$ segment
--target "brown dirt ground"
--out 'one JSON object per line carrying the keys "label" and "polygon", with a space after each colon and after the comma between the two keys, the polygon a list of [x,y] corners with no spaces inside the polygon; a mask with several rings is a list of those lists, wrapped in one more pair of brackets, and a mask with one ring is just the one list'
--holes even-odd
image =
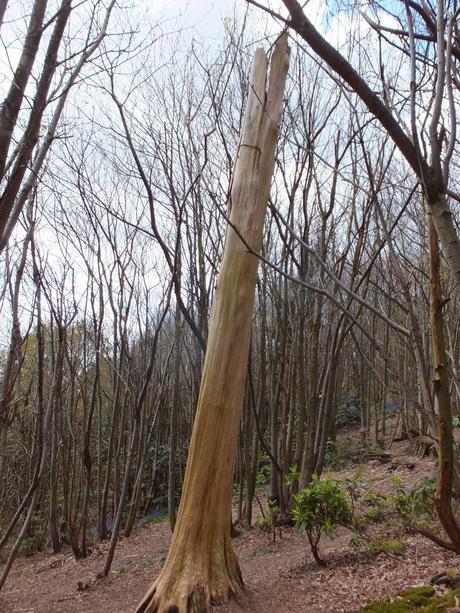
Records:
{"label": "brown dirt ground", "polygon": [[[420,536],[403,537],[407,547],[403,556],[397,558],[358,552],[349,544],[350,534],[343,530],[333,542],[324,539],[323,552],[328,563],[327,568],[318,567],[313,560],[305,538],[292,528],[282,529],[282,538],[273,543],[271,536],[254,527],[243,531],[235,543],[246,584],[245,592],[229,605],[213,608],[217,612],[286,613],[290,611],[311,612],[351,612],[374,600],[395,594],[409,587],[427,583],[433,575],[444,569],[459,566],[459,557],[442,550]],[[98,545],[87,560],[75,561],[69,552],[57,555],[42,554],[18,560],[0,597],[0,613],[125,613],[133,610],[146,589],[159,571],[166,554],[170,537],[168,523],[147,525],[137,529],[129,539],[121,539],[117,548],[111,574],[106,580],[95,581],[96,574],[101,570],[107,545]],[[387,465],[374,461],[362,466],[366,486],[382,493],[389,492],[394,471]],[[413,469],[401,468],[396,472],[408,485],[434,470],[431,459],[422,459]],[[356,467],[337,472],[339,478],[354,474]],[[401,453],[405,444],[395,445],[394,453]]]}

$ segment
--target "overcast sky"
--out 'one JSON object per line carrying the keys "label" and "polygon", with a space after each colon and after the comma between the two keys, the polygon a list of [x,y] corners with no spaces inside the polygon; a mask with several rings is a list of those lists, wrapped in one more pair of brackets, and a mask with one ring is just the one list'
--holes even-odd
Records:
{"label": "overcast sky", "polygon": [[[134,29],[142,35],[150,32],[158,24],[162,24],[161,29],[164,33],[173,32],[181,32],[178,36],[171,39],[180,45],[182,53],[186,54],[192,40],[210,49],[221,47],[226,37],[226,31],[232,26],[234,19],[241,23],[244,13],[249,10],[251,16],[250,25],[252,40],[261,40],[261,46],[268,47],[263,37],[268,36],[273,40],[281,30],[282,25],[261,10],[254,7],[248,7],[246,0],[131,0],[127,0],[124,4],[118,20],[111,24],[108,31],[116,32],[130,30],[130,25],[122,21],[126,13],[132,16]],[[5,53],[0,53],[0,100],[10,86],[12,74],[19,58],[33,0],[11,0],[8,6],[5,25],[2,29],[0,39]],[[353,20],[349,14],[343,13],[326,20],[327,3],[320,0],[310,0],[305,9],[308,16],[325,35],[332,44],[343,43],[355,29],[368,27],[364,20],[355,15]],[[103,103],[100,97],[91,97],[91,92],[81,95],[82,91],[78,90],[78,111],[85,107],[87,97],[90,116],[92,106],[102,109]],[[60,248],[54,233],[50,231],[46,243],[51,258],[60,259]],[[280,0],[259,0],[263,4],[269,5],[276,12],[286,13]],[[0,349],[2,345],[2,338],[8,326],[4,314],[0,320]],[[72,97],[70,95],[66,111],[67,117],[72,118]],[[48,9],[52,15],[59,0],[49,0]],[[72,28],[78,27],[78,18],[83,24],[83,18],[76,15]],[[35,88],[35,80],[31,79],[30,91]],[[373,55],[371,46],[366,55]],[[82,114],[79,119],[82,123],[86,119]],[[93,2],[89,1],[86,6],[90,8]],[[359,53],[358,46],[353,52]],[[176,46],[172,53],[176,56]]]}

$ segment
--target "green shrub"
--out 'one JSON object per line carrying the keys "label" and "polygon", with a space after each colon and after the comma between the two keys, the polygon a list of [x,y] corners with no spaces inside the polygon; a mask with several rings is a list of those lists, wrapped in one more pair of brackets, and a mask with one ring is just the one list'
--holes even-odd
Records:
{"label": "green shrub", "polygon": [[270,482],[271,468],[271,461],[267,453],[262,451],[259,456],[258,466],[258,470],[256,478],[256,486],[259,488],[266,486]]}
{"label": "green shrub", "polygon": [[329,476],[320,480],[315,474],[309,485],[295,496],[292,511],[293,518],[298,530],[306,533],[315,559],[322,566],[324,562],[319,555],[319,543],[323,533],[331,539],[335,537],[337,525],[348,525],[351,519],[351,509],[345,492],[341,489],[340,484]]}
{"label": "green shrub", "polygon": [[389,503],[387,498],[370,490],[366,490],[361,496],[361,500],[368,509],[359,517],[361,524],[378,523],[384,519],[388,512]]}
{"label": "green shrub", "polygon": [[412,503],[413,513],[418,517],[424,516],[429,516],[433,518],[436,516],[436,512],[434,504],[434,495],[436,490],[437,476],[431,476],[433,477],[428,477],[415,484],[412,488],[409,493]]}
{"label": "green shrub", "polygon": [[279,512],[279,508],[276,503],[269,501],[267,509],[263,513],[256,521],[256,525],[263,531],[268,533],[273,531],[275,525],[278,517]]}
{"label": "green shrub", "polygon": [[368,542],[367,546],[367,550],[372,553],[384,553],[398,555],[402,554],[404,550],[405,546],[400,540],[394,539],[381,538],[374,540]]}
{"label": "green shrub", "polygon": [[341,464],[338,451],[336,442],[329,438],[326,443],[325,460],[325,465],[330,469],[341,469]]}
{"label": "green shrub", "polygon": [[27,556],[33,555],[43,550],[45,546],[47,538],[46,527],[46,521],[43,515],[40,511],[37,511],[33,517],[27,533],[20,545],[20,551]]}
{"label": "green shrub", "polygon": [[357,447],[351,436],[336,442],[329,438],[326,443],[325,460],[325,464],[329,470],[340,470],[350,463],[355,464],[361,463],[365,454],[373,451],[373,447],[360,441]]}
{"label": "green shrub", "polygon": [[354,508],[357,503],[362,497],[363,479],[364,472],[362,468],[357,470],[356,470],[354,474],[345,478],[343,483],[348,493],[351,502],[351,506],[352,514],[354,514]]}
{"label": "green shrub", "polygon": [[336,425],[338,430],[351,427],[361,423],[361,408],[360,399],[356,398],[349,398],[337,407]]}
{"label": "green shrub", "polygon": [[267,533],[271,532],[271,521],[265,516],[260,516],[255,522],[258,527],[264,532],[268,532]]}
{"label": "green shrub", "polygon": [[283,479],[285,484],[290,485],[299,481],[301,474],[300,472],[295,465],[292,465],[289,469],[288,473],[284,475]]}
{"label": "green shrub", "polygon": [[434,495],[436,488],[436,476],[423,479],[416,484],[407,493],[398,477],[392,480],[395,491],[391,498],[396,511],[406,527],[410,529],[414,528],[416,523],[421,520],[431,522],[435,521],[437,515],[434,504]]}
{"label": "green shrub", "polygon": [[383,553],[391,555],[401,555],[404,551],[406,545],[397,539],[383,538],[374,538],[370,537],[363,532],[359,533],[353,533],[350,539],[350,543],[352,546],[364,551],[374,554],[378,554]]}

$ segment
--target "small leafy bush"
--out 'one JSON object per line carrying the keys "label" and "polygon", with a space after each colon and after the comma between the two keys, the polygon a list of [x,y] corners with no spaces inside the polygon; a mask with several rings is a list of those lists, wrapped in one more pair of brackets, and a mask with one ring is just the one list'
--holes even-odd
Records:
{"label": "small leafy bush", "polygon": [[292,465],[289,469],[288,473],[284,475],[283,479],[285,484],[290,485],[291,485],[299,481],[301,474],[295,465]]}
{"label": "small leafy bush", "polygon": [[256,520],[256,524],[260,530],[267,533],[271,532],[271,523],[270,519],[266,516],[261,516]]}
{"label": "small leafy bush", "polygon": [[371,541],[367,544],[367,550],[372,553],[384,553],[388,554],[399,555],[403,553],[405,546],[400,540],[394,539],[382,538]]}
{"label": "small leafy bush", "polygon": [[350,436],[337,442],[329,438],[326,443],[325,460],[325,464],[329,470],[340,470],[350,464],[360,464],[367,453],[380,449],[378,446],[375,450],[372,446],[362,442],[357,447]]}
{"label": "small leafy bush", "polygon": [[382,553],[394,556],[400,555],[404,552],[405,546],[400,540],[386,537],[376,537],[372,538],[364,533],[353,533],[350,539],[350,544],[355,548],[374,554],[378,554]]}
{"label": "small leafy bush", "polygon": [[351,504],[351,511],[354,516],[355,506],[361,498],[363,494],[363,469],[358,469],[352,476],[346,477],[343,482],[349,496]]}
{"label": "small leafy bush", "polygon": [[391,499],[396,511],[406,528],[413,529],[418,521],[424,521],[433,522],[436,518],[436,512],[434,504],[434,495],[436,488],[436,476],[423,479],[407,492],[402,485],[399,478],[393,479],[393,486],[396,492],[392,495]]}
{"label": "small leafy bush", "polygon": [[340,460],[336,442],[329,438],[326,443],[325,460],[325,465],[330,469],[340,469]]}
{"label": "small leafy bush", "polygon": [[413,486],[409,493],[411,499],[413,512],[418,517],[425,515],[435,518],[436,512],[434,504],[434,495],[436,490],[437,476],[432,476],[424,479]]}
{"label": "small leafy bush", "polygon": [[276,524],[280,509],[276,503],[269,501],[267,509],[263,513],[263,515],[256,520],[256,525],[263,531],[268,533],[273,532],[274,528]]}
{"label": "small leafy bush", "polygon": [[266,486],[270,482],[271,468],[271,462],[269,457],[266,453],[262,451],[259,456],[258,466],[258,470],[256,478],[256,486],[259,488]]}
{"label": "small leafy bush", "polygon": [[387,498],[370,490],[366,490],[363,494],[361,498],[362,501],[367,508],[365,512],[361,514],[360,519],[363,524],[376,523],[383,521],[387,514],[389,503]]}
{"label": "small leafy bush", "polygon": [[361,406],[360,399],[356,398],[349,398],[338,406],[336,420],[337,429],[339,430],[352,427],[361,423]]}
{"label": "small leafy bush", "polygon": [[20,551],[27,556],[33,555],[43,550],[45,546],[47,538],[46,529],[46,521],[42,513],[39,511],[34,514],[27,534],[20,544]]}
{"label": "small leafy bush", "polygon": [[292,515],[298,530],[307,534],[313,555],[318,564],[325,565],[319,554],[319,543],[323,533],[331,539],[335,537],[337,525],[348,525],[351,519],[351,508],[345,492],[341,488],[339,482],[329,476],[320,480],[315,474],[309,485],[294,496],[294,503],[292,509]]}

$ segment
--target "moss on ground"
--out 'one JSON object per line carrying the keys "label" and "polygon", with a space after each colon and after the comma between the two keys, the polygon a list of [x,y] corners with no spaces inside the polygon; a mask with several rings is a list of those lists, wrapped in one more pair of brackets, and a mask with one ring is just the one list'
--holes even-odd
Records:
{"label": "moss on ground", "polygon": [[437,596],[432,586],[423,586],[410,589],[400,594],[394,599],[390,601],[386,600],[377,601],[368,605],[360,610],[361,612],[372,613],[406,613],[412,611],[416,611],[420,613],[440,613],[448,611],[452,608],[457,607],[460,600],[460,589],[453,590],[442,596]]}

